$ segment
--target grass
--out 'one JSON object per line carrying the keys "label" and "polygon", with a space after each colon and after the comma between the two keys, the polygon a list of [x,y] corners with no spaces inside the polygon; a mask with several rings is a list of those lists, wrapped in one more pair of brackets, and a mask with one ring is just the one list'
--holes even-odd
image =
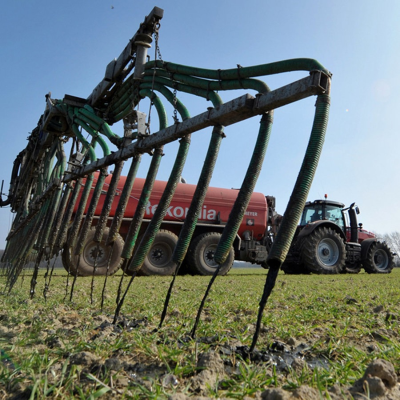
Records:
{"label": "grass", "polygon": [[[171,277],[137,277],[133,283],[121,312],[126,324],[123,329],[110,325],[115,312],[115,296],[120,279],[119,274],[108,279],[103,309],[100,309],[103,278],[96,278],[92,305],[90,301],[91,278],[81,278],[77,280],[72,301],[65,300],[66,275],[58,269],[52,279],[46,301],[42,295],[45,281],[43,274],[39,276],[35,298],[29,299],[30,276],[20,277],[11,294],[1,296],[0,325],[0,398],[10,398],[17,393],[25,394],[27,398],[126,398],[130,399],[165,398],[179,392],[194,396],[192,380],[200,371],[196,368],[198,355],[211,350],[218,352],[224,361],[227,374],[206,387],[203,394],[212,397],[242,398],[271,387],[281,387],[290,390],[305,384],[320,390],[323,398],[330,398],[323,391],[335,384],[348,386],[361,376],[371,360],[381,358],[392,362],[399,376],[400,355],[399,326],[400,313],[399,268],[388,275],[371,275],[365,274],[324,276],[312,275],[300,276],[280,274],[264,313],[262,330],[257,346],[258,351],[266,351],[272,343],[280,342],[295,354],[297,345],[303,346],[302,356],[308,361],[302,369],[280,368],[267,361],[259,362],[242,359],[234,349],[238,346],[250,346],[253,335],[259,303],[265,280],[266,271],[261,269],[234,269],[225,277],[217,277],[205,306],[197,332],[197,341],[188,338],[200,302],[209,281],[209,277],[178,276],[163,329],[156,331]],[[84,351],[93,358],[81,361],[75,357]],[[0,283],[2,290],[5,280],[2,276]]]}

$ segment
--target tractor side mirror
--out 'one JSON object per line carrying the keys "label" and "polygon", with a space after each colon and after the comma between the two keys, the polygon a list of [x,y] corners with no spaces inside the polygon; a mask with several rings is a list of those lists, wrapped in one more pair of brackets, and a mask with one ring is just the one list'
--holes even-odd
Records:
{"label": "tractor side mirror", "polygon": [[358,206],[356,206],[355,209],[357,215],[360,214],[360,211]]}

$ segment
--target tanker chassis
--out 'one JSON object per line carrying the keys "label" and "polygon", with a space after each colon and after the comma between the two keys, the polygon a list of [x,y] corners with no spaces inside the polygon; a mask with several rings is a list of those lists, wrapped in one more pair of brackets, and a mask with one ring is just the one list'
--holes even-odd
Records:
{"label": "tanker chassis", "polygon": [[[106,245],[108,228],[104,232],[100,245],[94,241],[95,227],[103,206],[107,191],[103,190],[95,214],[93,226],[89,233],[80,256],[74,254],[68,242],[64,245],[62,256],[64,268],[73,275],[86,276],[113,274],[121,267],[121,252],[144,185],[145,179],[136,178],[124,216],[119,233],[112,248]],[[217,265],[212,258],[239,190],[209,187],[184,263],[180,269],[188,273],[204,275],[212,275]],[[281,216],[275,212],[275,198],[254,192],[252,196],[233,245],[226,260],[219,270],[221,275],[227,274],[235,260],[245,261],[261,265],[266,259]],[[141,275],[170,275],[174,273],[175,265],[171,259],[182,226],[197,186],[185,183],[179,183],[160,229],[148,254],[140,270]],[[166,185],[165,181],[156,181],[147,204],[141,229],[136,243],[140,243],[142,235],[156,210]],[[110,223],[116,211],[119,196],[127,178],[121,176],[109,217]],[[111,174],[105,180],[104,190],[110,184]]]}
{"label": "tanker chassis", "polygon": [[[390,273],[393,267],[393,254],[385,243],[378,240],[374,234],[363,229],[361,224],[357,226],[358,207],[351,206],[344,209],[344,204],[325,199],[307,203],[285,262],[282,266],[283,271],[288,274],[311,273],[325,274],[350,273],[359,273],[362,267],[369,273]],[[84,245],[81,256],[75,255],[68,242],[64,245],[62,256],[64,268],[73,275],[85,276],[113,274],[120,268],[124,241],[136,209],[145,180],[140,178],[136,178],[118,235],[112,247],[106,245],[108,233],[107,227],[100,243],[94,241],[97,221],[103,207],[106,191],[103,191],[96,209],[94,222]],[[248,206],[232,247],[224,263],[220,269],[220,275],[227,275],[235,260],[259,264],[266,268],[265,262],[282,218],[275,210],[275,197],[253,192]],[[217,265],[214,260],[214,253],[239,190],[209,187],[185,260],[181,268],[182,272],[204,275],[212,275]],[[140,270],[141,275],[172,275],[177,267],[171,259],[182,226],[197,186],[185,183],[179,183],[160,229]],[[165,181],[156,181],[146,207],[145,214],[136,243],[140,243],[141,237],[157,208],[166,185]],[[109,216],[110,223],[117,209],[118,199],[127,178],[121,176]],[[111,174],[105,180],[104,190],[110,184]]]}

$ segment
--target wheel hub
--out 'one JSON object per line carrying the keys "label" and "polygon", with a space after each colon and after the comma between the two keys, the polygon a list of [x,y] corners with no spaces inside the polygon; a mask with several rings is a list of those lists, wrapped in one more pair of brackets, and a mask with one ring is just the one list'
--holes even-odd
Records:
{"label": "wheel hub", "polygon": [[93,242],[84,248],[83,256],[86,262],[90,265],[94,267],[102,267],[107,265],[109,252],[105,249],[103,243]]}
{"label": "wheel hub", "polygon": [[324,256],[328,256],[329,254],[329,249],[328,248],[324,248],[322,249],[322,253]]}
{"label": "wheel hub", "polygon": [[386,253],[382,249],[378,249],[375,254],[374,257],[374,262],[377,268],[381,270],[385,270],[387,268],[389,261],[389,259]]}
{"label": "wheel hub", "polygon": [[207,260],[212,261],[214,260],[214,252],[212,251],[208,251],[206,255]]}
{"label": "wheel hub", "polygon": [[90,253],[90,257],[94,260],[98,259],[102,257],[104,253],[101,248],[97,248],[97,245],[96,247],[92,249]]}
{"label": "wheel hub", "polygon": [[209,245],[205,250],[203,254],[204,254],[204,260],[209,267],[213,267],[214,268],[218,266],[214,259],[215,253],[215,251],[217,247],[217,245]]}
{"label": "wheel hub", "polygon": [[152,248],[148,256],[151,261],[151,262],[155,267],[162,268],[168,263],[172,255],[167,246],[161,243],[156,243]]}
{"label": "wheel hub", "polygon": [[152,254],[152,258],[156,260],[158,260],[162,259],[163,255],[163,254],[162,250],[158,249],[155,249]]}
{"label": "wheel hub", "polygon": [[325,238],[319,242],[317,250],[318,257],[321,262],[326,266],[333,267],[337,262],[339,258],[339,249],[335,241],[329,238]]}

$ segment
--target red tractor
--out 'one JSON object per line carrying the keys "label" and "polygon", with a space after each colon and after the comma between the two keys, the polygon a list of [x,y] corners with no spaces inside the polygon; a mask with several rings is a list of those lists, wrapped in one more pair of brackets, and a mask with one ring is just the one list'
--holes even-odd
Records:
{"label": "red tractor", "polygon": [[321,274],[358,273],[363,267],[367,273],[390,273],[394,267],[393,254],[385,242],[379,241],[373,233],[363,229],[361,224],[357,224],[357,216],[359,210],[354,203],[345,209],[342,203],[325,199],[306,203],[303,213],[288,255],[282,267],[283,271],[288,274],[313,273]]}

